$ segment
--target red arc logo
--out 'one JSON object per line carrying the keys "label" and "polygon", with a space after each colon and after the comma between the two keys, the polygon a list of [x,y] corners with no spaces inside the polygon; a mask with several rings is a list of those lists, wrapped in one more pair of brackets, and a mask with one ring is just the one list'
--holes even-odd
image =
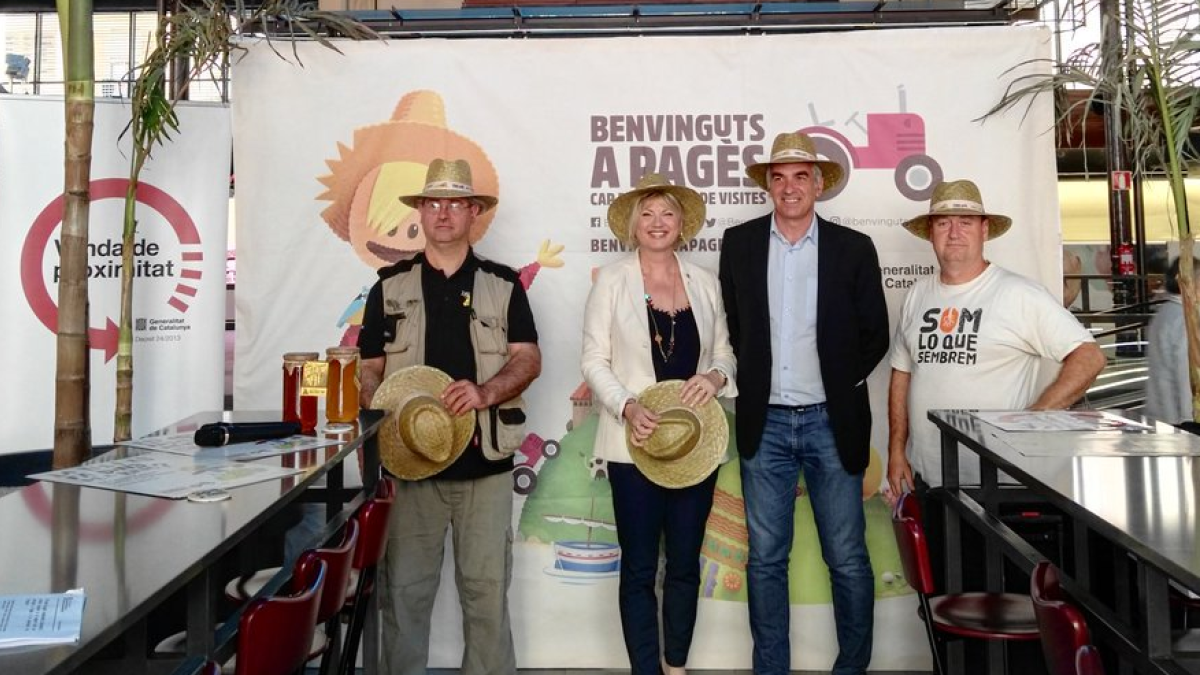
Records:
{"label": "red arc logo", "polygon": [[[41,323],[52,332],[57,333],[58,308],[47,287],[42,270],[42,263],[46,248],[62,221],[65,201],[60,195],[43,209],[34,221],[26,237],[21,254],[21,275],[22,287],[30,308]],[[199,234],[191,217],[181,205],[164,191],[144,182],[140,182],[136,194],[136,201],[157,211],[170,225],[183,249],[180,277],[191,283],[178,283],[168,304],[180,312],[187,311],[188,301],[196,292],[194,285],[202,275],[198,265],[202,259]],[[110,317],[106,317],[104,328],[88,328],[89,347],[103,350],[106,362],[112,359],[117,349],[119,329]],[[129,181],[125,177],[94,180],[90,184],[90,200],[94,203],[104,199],[124,199]]]}

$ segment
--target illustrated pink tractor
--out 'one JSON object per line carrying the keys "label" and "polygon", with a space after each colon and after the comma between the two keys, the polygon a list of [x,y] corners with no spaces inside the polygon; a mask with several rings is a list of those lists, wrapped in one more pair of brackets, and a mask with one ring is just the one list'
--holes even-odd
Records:
{"label": "illustrated pink tractor", "polygon": [[561,447],[557,440],[545,440],[536,434],[529,433],[518,450],[513,471],[513,488],[516,493],[522,495],[528,495],[533,492],[537,484],[537,471],[538,465],[542,458],[553,459],[560,453]]}
{"label": "illustrated pink tractor", "polygon": [[848,169],[845,179],[831,189],[826,189],[820,198],[821,202],[833,198],[845,188],[856,169],[883,169],[894,170],[895,185],[901,194],[913,201],[923,201],[929,198],[934,187],[942,181],[943,173],[939,164],[926,154],[926,136],[923,118],[915,113],[872,113],[867,115],[867,146],[855,146],[844,134],[825,126],[811,126],[798,130],[812,137],[818,154],[837,162]]}

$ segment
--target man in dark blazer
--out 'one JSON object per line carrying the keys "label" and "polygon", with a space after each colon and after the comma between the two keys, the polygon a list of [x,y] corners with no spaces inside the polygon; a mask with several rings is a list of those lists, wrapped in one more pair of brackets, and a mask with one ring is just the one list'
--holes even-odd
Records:
{"label": "man in dark blazer", "polygon": [[720,258],[720,277],[733,349],[738,359],[736,429],[749,538],[748,589],[754,672],[758,675],[783,675],[790,669],[788,568],[798,477],[803,470],[823,555],[829,568],[839,651],[832,675],[862,675],[871,660],[874,582],[865,540],[865,520],[862,505],[862,476],[869,462],[870,407],[866,379],[887,352],[889,328],[877,254],[871,238],[818,217],[813,207],[823,190],[840,182],[845,169],[817,156],[812,140],[802,133],[784,133],[776,138],[768,161],[747,167],[747,175],[770,194],[775,211],[725,231]]}

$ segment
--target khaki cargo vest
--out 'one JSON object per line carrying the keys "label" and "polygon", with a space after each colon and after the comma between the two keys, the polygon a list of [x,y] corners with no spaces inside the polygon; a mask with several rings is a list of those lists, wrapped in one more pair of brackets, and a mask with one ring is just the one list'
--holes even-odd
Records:
{"label": "khaki cargo vest", "polygon": [[[478,383],[486,382],[502,369],[508,360],[508,307],[514,283],[478,269],[474,272],[470,329]],[[385,377],[401,368],[425,363],[425,317],[420,264],[382,281],[384,316],[397,317],[394,339],[384,345],[386,354]],[[478,423],[481,433],[481,445],[485,458],[498,461],[512,455],[519,448],[524,436],[525,409],[522,397],[517,397],[478,412]]]}

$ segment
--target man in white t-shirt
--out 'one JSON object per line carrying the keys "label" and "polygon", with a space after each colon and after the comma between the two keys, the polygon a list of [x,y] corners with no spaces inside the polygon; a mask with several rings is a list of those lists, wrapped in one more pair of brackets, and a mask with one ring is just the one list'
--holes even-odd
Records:
{"label": "man in white t-shirt", "polygon": [[[1088,331],[1042,286],[985,260],[983,250],[984,242],[1004,234],[1012,225],[1011,217],[986,212],[976,184],[963,180],[939,184],[933,191],[929,212],[903,224],[908,231],[931,242],[940,271],[915,283],[906,297],[890,355],[888,483],[893,495],[915,488],[914,473],[928,486],[942,485],[940,444],[937,429],[925,416],[930,409],[967,408],[990,410],[1063,409],[1078,399],[1105,365],[1105,358]],[[959,464],[962,484],[976,484],[980,481],[978,457],[960,450]],[[1040,358],[1050,358],[1062,363],[1057,378],[1039,392],[1036,384]]]}

